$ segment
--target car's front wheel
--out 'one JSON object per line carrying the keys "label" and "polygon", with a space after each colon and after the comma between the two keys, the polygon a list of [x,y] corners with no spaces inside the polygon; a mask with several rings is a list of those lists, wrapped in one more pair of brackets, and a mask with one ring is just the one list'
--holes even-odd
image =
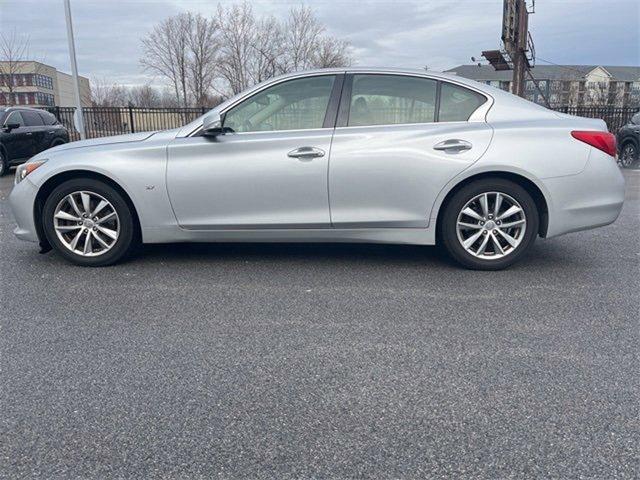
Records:
{"label": "car's front wheel", "polygon": [[122,259],[129,254],[136,242],[136,234],[134,218],[130,208],[121,194],[108,184],[91,178],[79,178],[66,181],[54,189],[45,201],[42,216],[44,232],[49,242],[59,254],[74,263],[85,266],[103,266],[112,264]]}
{"label": "car's front wheel", "polygon": [[486,178],[468,184],[455,193],[446,206],[441,224],[441,240],[449,254],[458,262],[468,268],[483,270],[499,270],[507,267],[519,260],[536,238],[538,231],[539,217],[535,202],[527,191],[516,183],[500,178]]}

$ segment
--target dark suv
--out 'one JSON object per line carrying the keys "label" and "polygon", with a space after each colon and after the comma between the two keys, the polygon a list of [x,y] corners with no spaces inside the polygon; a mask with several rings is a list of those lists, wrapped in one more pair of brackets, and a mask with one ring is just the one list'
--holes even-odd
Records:
{"label": "dark suv", "polygon": [[626,167],[632,167],[638,164],[640,159],[640,111],[632,117],[631,121],[622,127],[617,134],[617,142],[619,150],[619,156],[618,160],[621,166]]}
{"label": "dark suv", "polygon": [[19,107],[0,108],[0,176],[8,172],[10,166],[22,163],[43,150],[68,142],[69,136],[67,129],[59,123],[55,116],[43,110]]}

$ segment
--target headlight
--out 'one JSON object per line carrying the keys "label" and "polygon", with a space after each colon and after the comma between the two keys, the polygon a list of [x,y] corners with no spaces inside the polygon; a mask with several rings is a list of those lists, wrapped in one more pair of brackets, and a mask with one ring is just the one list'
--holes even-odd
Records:
{"label": "headlight", "polygon": [[15,183],[16,185],[22,181],[25,178],[32,172],[42,165],[48,160],[43,159],[42,160],[32,161],[22,164],[17,167],[15,177]]}

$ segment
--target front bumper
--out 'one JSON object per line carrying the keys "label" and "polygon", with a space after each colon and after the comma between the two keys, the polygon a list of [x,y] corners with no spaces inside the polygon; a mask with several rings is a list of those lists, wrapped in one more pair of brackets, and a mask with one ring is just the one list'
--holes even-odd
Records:
{"label": "front bumper", "polygon": [[589,159],[585,168],[581,173],[575,175],[543,179],[543,182],[550,195],[551,203],[549,207],[549,223],[546,238],[567,233],[599,227],[613,223],[619,215],[622,209],[625,193],[624,177],[616,163],[611,157],[596,149],[592,149]]}
{"label": "front bumper", "polygon": [[14,233],[19,239],[32,242],[38,242],[39,240],[35,225],[34,212],[34,204],[38,189],[28,178],[14,186],[9,198],[9,204],[18,227],[14,228]]}

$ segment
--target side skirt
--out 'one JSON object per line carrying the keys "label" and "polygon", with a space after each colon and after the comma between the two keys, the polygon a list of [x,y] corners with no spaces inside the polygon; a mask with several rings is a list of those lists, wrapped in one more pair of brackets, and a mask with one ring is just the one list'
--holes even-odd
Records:
{"label": "side skirt", "polygon": [[315,243],[377,243],[423,245],[435,245],[435,230],[431,228],[422,229],[412,228],[344,229],[329,228],[321,229],[281,229],[239,230],[186,230],[176,226],[155,228],[142,228],[143,243],[203,242],[250,242]]}

